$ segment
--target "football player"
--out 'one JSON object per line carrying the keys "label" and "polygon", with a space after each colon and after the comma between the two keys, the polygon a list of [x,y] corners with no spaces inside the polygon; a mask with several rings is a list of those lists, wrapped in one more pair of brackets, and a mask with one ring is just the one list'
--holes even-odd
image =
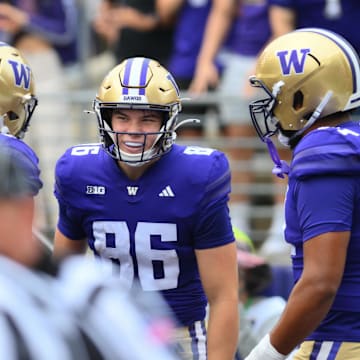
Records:
{"label": "football player", "polygon": [[[162,318],[153,316],[152,324],[147,324],[144,311],[136,307],[130,298],[115,296],[119,285],[115,283],[98,285],[102,275],[90,277],[89,273],[93,267],[81,262],[76,266],[67,262],[59,267],[60,274],[55,278],[49,278],[39,269],[53,272],[57,270],[55,266],[44,259],[41,244],[32,234],[34,207],[34,199],[42,187],[37,155],[22,139],[27,131],[32,114],[37,104],[34,88],[34,81],[30,67],[17,49],[4,43],[0,43],[0,83],[2,91],[0,93],[0,216],[0,291],[2,295],[0,299],[0,358],[8,360],[21,358],[34,359],[84,359],[125,359],[130,351],[132,359],[175,359],[160,341],[158,332],[159,322]],[[147,345],[145,349],[133,345],[142,332]],[[105,305],[120,303],[121,311],[114,312],[104,310]],[[74,299],[74,286],[87,291],[76,298],[76,306],[69,298]],[[123,345],[119,345],[118,336],[121,332],[126,339]],[[71,277],[65,278],[64,273],[71,272]],[[95,316],[96,313],[101,315],[101,319]],[[116,336],[108,336],[112,331]],[[83,311],[86,307],[86,317]],[[97,294],[93,296],[92,290]]]}
{"label": "football player", "polygon": [[17,49],[3,42],[0,42],[0,140],[1,146],[12,147],[18,152],[31,160],[33,164],[33,172],[29,172],[29,181],[36,180],[41,184],[38,190],[43,186],[39,177],[40,173],[38,166],[39,161],[33,150],[25,143],[18,139],[23,139],[25,134],[28,129],[32,115],[37,105],[38,101],[35,95],[34,80],[31,69],[27,62]]}
{"label": "football player", "polygon": [[[34,88],[34,79],[29,65],[17,49],[5,43],[0,43],[0,204],[1,220],[0,243],[1,305],[0,317],[2,345],[0,351],[0,358],[13,359],[17,358],[40,359],[56,358],[61,359],[91,359],[75,319],[61,304],[58,296],[50,295],[53,283],[44,278],[44,271],[54,270],[49,261],[48,251],[44,252],[44,247],[33,233],[34,202],[43,185],[40,176],[39,161],[34,151],[22,140],[29,126],[30,120],[37,104]],[[50,244],[46,238],[44,244],[49,251]]]}
{"label": "football player", "polygon": [[[245,360],[282,359],[298,346],[293,359],[360,359],[360,271],[359,267],[360,245],[360,224],[357,219],[360,212],[360,132],[359,121],[352,116],[352,110],[360,106],[360,68],[358,55],[350,43],[337,33],[317,28],[304,28],[279,37],[268,44],[259,57],[255,75],[250,78],[250,83],[264,91],[264,99],[249,103],[253,123],[261,139],[268,145],[271,156],[275,164],[274,173],[287,173],[289,181],[285,205],[286,228],[284,233],[286,241],[292,245],[292,261],[295,284],[280,320],[252,351]],[[277,133],[281,142],[292,149],[293,156],[290,166],[282,162],[270,138]]]}
{"label": "football player", "polygon": [[[25,143],[19,140],[24,140],[25,134],[28,130],[32,116],[38,104],[38,100],[35,94],[35,85],[32,71],[28,63],[17,48],[0,41],[0,90],[0,129],[0,137],[1,141],[16,147],[32,158],[37,165],[39,164],[38,158],[34,151]],[[51,251],[52,245],[50,241],[34,227],[34,234],[43,244],[47,252]],[[41,207],[36,206],[37,214]],[[36,203],[40,200],[36,197]]]}
{"label": "football player", "polygon": [[87,350],[82,336],[70,314],[64,310],[57,296],[52,296],[50,282],[38,272],[34,270],[41,257],[40,243],[32,235],[32,229],[34,210],[34,198],[42,187],[42,183],[39,178],[39,171],[36,159],[25,144],[13,137],[1,135],[0,140],[0,286],[0,359],[32,359],[36,360],[57,359],[61,360],[84,359],[92,359],[87,354]]}
{"label": "football player", "polygon": [[[95,255],[113,261],[114,269],[126,288],[131,289],[137,279],[143,291],[160,291],[174,313],[178,324],[174,337],[178,341],[182,359],[233,359],[236,348],[238,328],[238,313],[236,248],[228,211],[228,200],[230,189],[230,174],[228,161],[224,154],[214,149],[182,146],[175,144],[178,114],[181,110],[181,102],[177,85],[171,74],[155,60],[136,56],[125,60],[111,70],[100,85],[93,107],[97,117],[102,144],[83,144],[69,148],[57,162],[55,192],[59,205],[59,218],[54,243],[54,256],[60,257],[70,253],[82,253],[88,245]],[[210,318],[207,329],[204,320],[207,301],[210,305]]]}

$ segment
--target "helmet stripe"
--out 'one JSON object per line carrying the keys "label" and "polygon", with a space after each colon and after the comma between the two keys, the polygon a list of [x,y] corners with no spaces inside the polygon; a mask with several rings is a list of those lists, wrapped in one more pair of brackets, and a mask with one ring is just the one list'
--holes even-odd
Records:
{"label": "helmet stripe", "polygon": [[147,74],[147,73],[150,60],[151,59],[145,58],[142,65],[141,69],[140,80],[140,84],[139,84],[142,88],[139,89],[139,95],[145,95],[145,89]]}
{"label": "helmet stripe", "polygon": [[150,59],[144,58],[132,58],[127,61],[125,67],[123,89],[123,95],[129,95],[127,94],[136,95],[145,95],[145,88],[147,76],[148,67],[149,65]]}
{"label": "helmet stripe", "polygon": [[360,64],[359,57],[357,53],[351,44],[342,36],[331,31],[318,28],[304,28],[296,31],[305,31],[314,32],[322,35],[328,38],[337,44],[341,48],[348,60],[350,65],[351,69],[353,84],[353,94],[350,98],[349,101],[344,110],[347,110],[356,107],[360,105],[360,88],[359,90],[360,82]]}
{"label": "helmet stripe", "polygon": [[167,75],[167,79],[169,79],[175,88],[177,95],[178,96],[180,96],[180,91],[178,86],[175,80],[171,74],[169,72]]}
{"label": "helmet stripe", "polygon": [[128,60],[125,65],[124,79],[122,80],[124,81],[123,86],[123,95],[127,95],[128,93],[128,87],[126,86],[129,86],[129,81],[131,70],[130,72],[133,61],[133,58],[132,58]]}

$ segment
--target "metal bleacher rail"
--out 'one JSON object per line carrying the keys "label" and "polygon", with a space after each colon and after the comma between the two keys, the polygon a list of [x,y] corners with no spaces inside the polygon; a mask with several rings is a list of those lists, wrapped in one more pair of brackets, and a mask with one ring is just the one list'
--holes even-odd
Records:
{"label": "metal bleacher rail", "polygon": [[[249,161],[231,159],[231,169],[252,174],[252,183],[232,183],[232,193],[248,195],[251,200],[250,217],[250,236],[258,247],[264,241],[268,233],[273,213],[273,200],[276,192],[282,189],[278,186],[274,186],[273,180],[273,176],[271,172],[273,165],[265,145],[254,132],[254,137],[226,137],[222,135],[220,127],[221,121],[218,105],[222,102],[236,102],[240,100],[235,96],[231,97],[222,95],[214,91],[196,98],[192,98],[190,102],[191,108],[195,105],[206,107],[206,112],[202,119],[204,130],[202,139],[180,138],[178,142],[211,147],[219,149],[226,153],[232,148],[252,149],[254,152],[252,157]],[[188,111],[187,101],[183,101],[182,118],[193,117]],[[188,94],[184,93],[182,97],[187,98]]]}
{"label": "metal bleacher rail", "polygon": [[[236,193],[248,194],[252,200],[251,205],[250,224],[251,236],[255,244],[261,244],[267,234],[272,214],[272,200],[278,188],[273,185],[271,170],[272,164],[265,146],[257,136],[250,138],[225,138],[221,133],[219,126],[219,116],[218,105],[221,101],[238,101],[234,98],[225,98],[216,93],[212,92],[190,100],[183,100],[183,110],[181,114],[181,119],[196,117],[191,111],[192,106],[202,106],[206,108],[206,112],[202,117],[202,124],[205,128],[202,138],[187,138],[179,136],[177,142],[182,144],[197,145],[220,149],[226,153],[230,148],[238,147],[241,142],[241,148],[250,148],[255,150],[253,158],[249,161],[231,161],[231,168],[243,171],[247,171],[253,174],[254,181],[250,183],[233,184],[232,191]],[[85,110],[92,110],[92,102],[96,93],[96,89],[88,88],[77,90],[71,90],[61,96],[62,101],[66,101],[70,106],[74,130],[72,137],[76,143],[89,143],[98,141],[97,121],[94,114],[85,114]],[[40,99],[53,98],[60,94],[38,94]],[[187,99],[188,93],[182,93],[180,98]],[[55,164],[48,164],[49,167]]]}

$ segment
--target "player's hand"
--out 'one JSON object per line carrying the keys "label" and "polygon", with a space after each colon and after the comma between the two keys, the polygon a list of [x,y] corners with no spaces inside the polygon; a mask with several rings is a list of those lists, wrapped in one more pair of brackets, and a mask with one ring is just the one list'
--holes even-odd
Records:
{"label": "player's hand", "polygon": [[15,33],[21,30],[25,26],[29,23],[29,17],[27,13],[21,10],[14,6],[8,4],[4,4],[0,3],[0,13],[1,25],[1,29],[5,30],[11,33]]}
{"label": "player's hand", "polygon": [[250,353],[245,359],[246,360],[282,360],[286,359],[287,355],[284,355],[278,352],[273,346],[270,341],[270,337],[269,334],[267,334]]}
{"label": "player's hand", "polygon": [[189,87],[189,92],[193,95],[198,95],[202,94],[206,92],[212,88],[216,88],[219,82],[219,74],[218,70],[216,66],[213,62],[209,61],[203,61],[197,65],[194,77]]}

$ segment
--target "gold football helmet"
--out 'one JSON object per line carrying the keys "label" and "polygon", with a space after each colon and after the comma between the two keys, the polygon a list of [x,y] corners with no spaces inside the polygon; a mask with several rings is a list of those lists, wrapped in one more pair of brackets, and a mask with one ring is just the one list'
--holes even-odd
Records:
{"label": "gold football helmet", "polygon": [[[175,131],[178,126],[178,114],[181,110],[181,104],[178,86],[170,73],[156,61],[148,58],[138,57],[133,57],[125,60],[111,70],[102,82],[99,89],[93,104],[93,108],[97,116],[101,140],[106,151],[115,159],[126,162],[131,165],[138,166],[160,156],[169,151],[175,141],[176,135]],[[164,113],[164,119],[161,129],[156,133],[157,137],[153,147],[147,151],[143,148],[139,154],[129,154],[119,149],[117,137],[125,133],[120,133],[112,131],[111,118],[112,111],[119,108],[126,109],[156,110]],[[144,145],[147,133],[143,133],[144,137]]]}
{"label": "gold football helmet", "polygon": [[251,118],[260,138],[264,141],[279,131],[281,136],[287,144],[296,139],[318,119],[339,112],[344,112],[360,106],[360,68],[358,55],[347,40],[335,33],[317,28],[304,28],[286,34],[274,40],[267,45],[258,58],[255,75],[249,79],[253,86],[262,88],[266,94],[266,98],[249,103]]}
{"label": "gold football helmet", "polygon": [[37,105],[37,99],[34,93],[34,82],[32,72],[29,65],[16,48],[12,47],[5,43],[0,42],[0,127],[2,132],[7,132],[19,138],[23,138],[28,126],[33,113]]}

